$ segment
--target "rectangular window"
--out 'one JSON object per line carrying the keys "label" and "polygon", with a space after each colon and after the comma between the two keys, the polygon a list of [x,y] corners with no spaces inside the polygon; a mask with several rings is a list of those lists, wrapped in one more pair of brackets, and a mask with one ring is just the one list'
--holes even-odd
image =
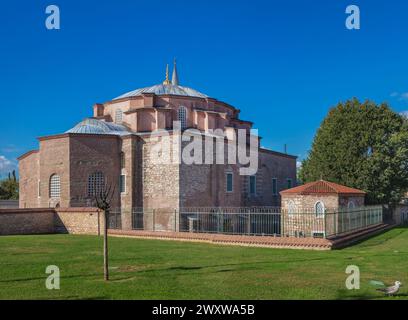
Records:
{"label": "rectangular window", "polygon": [[287,182],[287,187],[288,189],[292,188],[292,179],[289,179],[288,177]]}
{"label": "rectangular window", "polygon": [[226,192],[233,192],[233,173],[226,173]]}
{"label": "rectangular window", "polygon": [[312,231],[312,237],[317,238],[325,238],[325,232],[317,231]]}
{"label": "rectangular window", "polygon": [[120,191],[121,193],[125,193],[126,191],[126,176],[124,175],[120,175]]}
{"label": "rectangular window", "polygon": [[250,176],[250,183],[249,190],[251,195],[255,195],[256,193],[256,176]]}
{"label": "rectangular window", "polygon": [[277,186],[277,178],[272,178],[272,193],[273,195],[277,195],[278,191]]}

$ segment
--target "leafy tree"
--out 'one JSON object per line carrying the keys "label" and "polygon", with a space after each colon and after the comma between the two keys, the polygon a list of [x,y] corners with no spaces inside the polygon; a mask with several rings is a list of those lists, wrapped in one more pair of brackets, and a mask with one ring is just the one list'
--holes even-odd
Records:
{"label": "leafy tree", "polygon": [[408,189],[408,122],[404,117],[392,111],[387,104],[376,105],[374,102],[368,101],[361,103],[356,99],[352,99],[338,105],[330,110],[317,132],[307,159],[303,161],[301,171],[299,175],[302,182],[310,182],[321,178],[348,186],[361,189],[367,192],[366,201],[370,204],[394,204],[400,201],[403,195]]}
{"label": "leafy tree", "polygon": [[17,200],[19,196],[18,189],[19,191],[19,184],[17,179],[16,176],[15,170],[13,170],[13,172],[8,174],[8,179],[7,179],[0,181],[0,200]]}

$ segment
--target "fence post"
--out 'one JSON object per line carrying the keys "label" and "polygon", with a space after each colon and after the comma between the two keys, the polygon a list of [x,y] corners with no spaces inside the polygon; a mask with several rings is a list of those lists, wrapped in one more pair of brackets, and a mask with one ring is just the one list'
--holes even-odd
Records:
{"label": "fence post", "polygon": [[153,220],[152,218],[153,222],[153,231],[155,231],[155,209],[153,209]]}
{"label": "fence post", "polygon": [[174,231],[177,232],[177,209],[175,209],[174,212]]}
{"label": "fence post", "polygon": [[252,214],[248,213],[248,220],[247,218],[248,224],[248,228],[247,226],[248,231],[248,235],[252,234],[251,233],[251,215]]}
{"label": "fence post", "polygon": [[280,230],[281,228],[280,233],[281,237],[285,236],[284,235],[284,210],[281,209],[281,215],[280,213],[281,219],[281,225]]}
{"label": "fence post", "polygon": [[328,237],[327,236],[327,214],[328,213],[324,212],[324,238]]}

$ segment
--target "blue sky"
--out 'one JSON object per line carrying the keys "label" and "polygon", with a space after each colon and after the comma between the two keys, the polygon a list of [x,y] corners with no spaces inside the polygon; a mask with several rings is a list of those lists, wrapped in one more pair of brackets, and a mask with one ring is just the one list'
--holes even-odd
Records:
{"label": "blue sky", "polygon": [[[105,102],[127,91],[161,82],[164,76],[165,65],[177,57],[180,82],[220,100],[230,103],[241,110],[241,118],[253,121],[263,139],[262,145],[281,152],[287,143],[288,152],[302,159],[306,156],[317,128],[331,106],[352,97],[390,103],[394,111],[408,110],[408,40],[408,1],[352,0],[221,1],[120,1],[37,1],[23,1],[3,3],[0,12],[0,104],[1,112],[0,151],[0,176],[16,165],[18,156],[38,146],[37,137],[64,132],[86,117],[92,116],[92,105],[97,102]],[[351,4],[359,5],[361,12],[361,30],[351,30],[345,28],[345,8]],[[49,30],[45,29],[46,5],[57,4],[61,12],[61,30]]]}

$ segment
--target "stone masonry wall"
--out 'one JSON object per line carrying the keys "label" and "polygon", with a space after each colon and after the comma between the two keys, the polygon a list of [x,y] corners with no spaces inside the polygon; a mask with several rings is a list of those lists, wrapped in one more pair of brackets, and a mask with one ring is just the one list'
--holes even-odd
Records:
{"label": "stone masonry wall", "polygon": [[38,189],[39,183],[39,151],[35,151],[25,156],[19,160],[19,192],[19,208],[36,208],[40,206],[39,204],[40,200]]}
{"label": "stone masonry wall", "polygon": [[79,208],[60,208],[56,209],[54,216],[54,224],[55,232],[59,233],[80,234],[89,234],[98,235],[102,234],[104,225],[104,214],[99,210],[95,208]]}
{"label": "stone masonry wall", "polygon": [[144,140],[142,151],[142,163],[143,167],[142,171],[143,179],[143,208],[170,209],[179,208],[179,164],[166,162],[161,163],[157,163],[156,149],[158,143],[163,146],[162,150],[157,150],[160,154],[172,157],[172,146],[174,135],[160,137],[157,139],[167,139],[163,142],[162,140],[154,140],[157,138],[148,138]]}

